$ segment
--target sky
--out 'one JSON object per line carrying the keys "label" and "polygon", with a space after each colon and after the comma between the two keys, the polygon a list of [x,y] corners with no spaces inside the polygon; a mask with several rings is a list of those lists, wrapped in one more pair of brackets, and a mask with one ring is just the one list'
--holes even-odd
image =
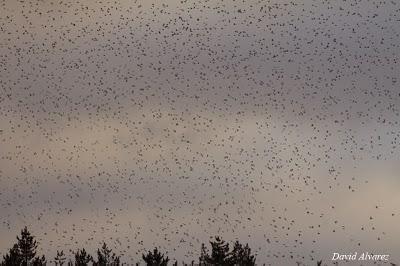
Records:
{"label": "sky", "polygon": [[[69,255],[83,246],[92,253],[105,241],[128,265],[140,260],[142,253],[157,246],[172,259],[189,262],[198,258],[201,244],[220,236],[231,243],[236,240],[248,244],[257,255],[257,264],[296,265],[297,260],[308,265],[320,259],[329,264],[334,252],[344,254],[365,252],[390,255],[390,261],[399,263],[400,229],[400,167],[399,163],[400,119],[399,60],[400,50],[399,3],[395,1],[311,1],[233,1],[222,0],[178,1],[32,1],[1,0],[0,12],[0,256],[4,255],[15,241],[15,237],[26,224],[39,241],[39,251],[52,259],[61,248]],[[348,262],[344,265],[357,265],[361,263]]]}

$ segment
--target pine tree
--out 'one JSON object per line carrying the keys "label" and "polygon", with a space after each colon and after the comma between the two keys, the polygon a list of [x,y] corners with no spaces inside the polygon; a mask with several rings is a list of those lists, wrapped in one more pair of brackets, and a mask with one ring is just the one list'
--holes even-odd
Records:
{"label": "pine tree", "polygon": [[54,258],[55,262],[55,266],[62,266],[64,263],[66,259],[64,255],[64,253],[62,250],[61,252],[57,250],[57,256]]}
{"label": "pine tree", "polygon": [[34,236],[31,235],[26,226],[21,232],[21,236],[17,236],[17,244],[14,245],[12,249],[10,249],[9,254],[7,254],[3,257],[4,261],[0,264],[3,266],[29,266],[27,265],[36,266],[41,266],[46,265],[46,260],[44,255],[41,257],[36,257],[37,242],[34,240]]}
{"label": "pine tree", "polygon": [[44,255],[43,254],[41,258],[39,257],[35,257],[32,262],[31,265],[34,266],[46,266],[46,262],[47,263]]}
{"label": "pine tree", "polygon": [[77,249],[79,250],[75,253],[75,266],[86,266],[90,263],[89,262],[93,261],[93,260],[92,256],[88,254],[84,248],[81,250]]}
{"label": "pine tree", "polygon": [[120,258],[113,253],[112,254],[112,250],[107,247],[106,243],[103,243],[102,249],[97,251],[98,257],[98,261],[93,265],[100,266],[119,266],[120,264]]}
{"label": "pine tree", "polygon": [[201,253],[199,259],[199,266],[205,266],[207,265],[207,261],[211,258],[209,258],[207,249],[204,243],[202,243],[201,248]]}
{"label": "pine tree", "polygon": [[168,257],[164,258],[164,255],[159,252],[157,248],[155,248],[152,253],[150,250],[147,255],[143,254],[142,257],[145,262],[146,262],[147,266],[167,266],[169,259]]}
{"label": "pine tree", "polygon": [[245,246],[244,246],[237,241],[234,244],[233,248],[231,252],[229,252],[229,244],[224,241],[220,237],[216,237],[214,241],[210,242],[212,247],[211,255],[209,255],[207,249],[203,243],[201,249],[201,253],[199,259],[199,265],[202,266],[218,265],[219,266],[254,266],[256,261],[255,255],[251,255],[251,250],[247,243]]}
{"label": "pine tree", "polygon": [[212,265],[217,265],[221,266],[230,265],[229,260],[229,244],[227,243],[219,237],[217,236],[214,241],[210,241],[212,247],[211,256],[206,258],[206,262]]}
{"label": "pine tree", "polygon": [[28,266],[32,260],[33,260],[36,255],[37,243],[33,236],[32,237],[26,226],[25,227],[21,232],[21,238],[17,236],[18,243],[18,247],[20,252],[21,260],[22,258],[21,265],[24,266]]}
{"label": "pine tree", "polygon": [[18,244],[14,244],[13,248],[10,249],[9,253],[3,256],[3,261],[1,265],[4,266],[20,266],[22,261],[21,256],[19,249]]}
{"label": "pine tree", "polygon": [[247,244],[243,247],[237,240],[234,245],[233,250],[231,251],[229,260],[231,265],[246,266],[254,266],[255,264],[255,260],[256,260],[254,255],[251,255],[251,250]]}

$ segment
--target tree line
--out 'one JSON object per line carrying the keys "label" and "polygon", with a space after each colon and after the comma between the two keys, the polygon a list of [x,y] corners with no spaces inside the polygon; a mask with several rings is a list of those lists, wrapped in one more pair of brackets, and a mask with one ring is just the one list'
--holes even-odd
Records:
{"label": "tree line", "polygon": [[[196,265],[201,266],[256,266],[256,255],[252,253],[251,249],[248,244],[243,245],[237,240],[233,245],[231,250],[228,243],[216,236],[214,241],[210,241],[211,247],[211,252],[209,252],[205,244],[201,244],[201,252],[197,262],[193,261],[190,263],[181,263],[185,266],[192,266]],[[0,266],[46,266],[48,262],[45,255],[37,255],[38,244],[33,235],[28,230],[26,226],[21,232],[20,236],[17,236],[17,241],[3,257]],[[116,255],[104,242],[102,248],[98,249],[95,258],[91,255],[83,248],[73,252],[73,259],[67,259],[63,251],[58,251],[53,260],[55,266],[85,266],[89,265],[96,266],[118,266],[122,265],[120,256]],[[168,266],[171,261],[168,257],[156,248],[146,253],[142,254],[142,259],[145,265],[150,266]],[[177,266],[179,262],[175,261],[171,266]],[[318,261],[317,266],[322,266],[322,261]],[[137,266],[141,263],[136,263]]]}
{"label": "tree line", "polygon": [[[201,245],[201,254],[197,263],[193,261],[189,264],[182,263],[185,265],[194,265],[207,266],[211,265],[232,266],[254,266],[256,259],[248,245],[243,245],[236,241],[233,246],[232,250],[229,249],[229,244],[220,238],[216,236],[215,241],[211,241],[211,253],[209,253],[205,245]],[[48,264],[47,259],[44,255],[37,255],[38,244],[34,237],[25,226],[21,231],[20,236],[17,236],[17,241],[4,256],[0,266],[44,266]],[[104,242],[102,246],[98,251],[95,257],[91,255],[83,248],[73,252],[73,259],[67,260],[63,250],[57,251],[57,255],[53,259],[55,266],[84,266],[88,265],[99,266],[117,266],[122,265],[120,256],[116,255]],[[171,262],[169,258],[156,248],[146,253],[142,254],[142,259],[145,265],[152,266],[167,266]],[[171,264],[177,266],[178,262],[176,261]],[[135,264],[140,266],[140,263]]]}

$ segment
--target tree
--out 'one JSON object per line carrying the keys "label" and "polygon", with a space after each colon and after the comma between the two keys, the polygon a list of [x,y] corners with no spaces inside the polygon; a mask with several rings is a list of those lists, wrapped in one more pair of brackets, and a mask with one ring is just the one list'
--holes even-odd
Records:
{"label": "tree", "polygon": [[161,254],[158,250],[157,248],[154,248],[153,252],[149,251],[147,255],[143,254],[142,257],[145,262],[146,262],[147,266],[167,266],[169,259],[168,257],[164,258],[164,254]]}
{"label": "tree", "polygon": [[10,249],[9,253],[3,256],[3,262],[0,264],[3,266],[17,266],[21,265],[22,259],[21,260],[21,255],[18,246],[18,244],[14,244],[13,248]]}
{"label": "tree", "polygon": [[233,250],[231,251],[229,260],[232,265],[245,266],[255,266],[255,260],[256,260],[254,255],[251,255],[251,250],[247,244],[243,247],[237,240],[234,245]]}
{"label": "tree", "polygon": [[55,266],[62,266],[64,263],[66,259],[63,251],[61,249],[61,252],[57,250],[57,256],[54,258],[55,262]]}
{"label": "tree", "polygon": [[41,258],[37,257],[34,258],[31,264],[33,266],[46,266],[46,262],[47,263],[44,255],[43,254]]}
{"label": "tree", "polygon": [[28,230],[26,226],[21,231],[21,235],[17,237],[17,242],[9,252],[9,253],[3,256],[4,261],[0,265],[7,266],[29,266],[27,265],[36,266],[41,266],[46,265],[46,260],[44,255],[41,257],[36,257],[36,250],[38,245],[35,239]]}
{"label": "tree", "polygon": [[112,253],[112,250],[107,247],[106,243],[103,243],[102,249],[97,251],[98,259],[98,261],[93,265],[100,266],[119,266],[120,264],[120,258],[114,253]]}
{"label": "tree", "polygon": [[208,263],[212,265],[218,265],[222,266],[226,265],[230,265],[229,256],[229,244],[227,243],[219,237],[217,236],[214,241],[210,241],[210,243],[212,247],[211,256],[207,256],[206,259],[206,263]]}
{"label": "tree", "polygon": [[77,249],[79,250],[75,253],[75,266],[86,266],[90,263],[89,262],[93,261],[93,260],[92,256],[88,254],[84,248],[81,250]]}
{"label": "tree", "polygon": [[204,243],[202,243],[201,247],[201,251],[199,259],[199,266],[205,266],[207,265],[207,261],[211,258],[209,258],[207,249]]}
{"label": "tree", "polygon": [[199,259],[199,265],[202,266],[218,265],[219,266],[255,266],[255,255],[251,255],[251,250],[247,243],[245,246],[244,246],[237,241],[234,243],[232,251],[229,251],[229,244],[224,241],[219,237],[216,237],[215,240],[210,242],[211,246],[212,246],[211,255],[209,255],[207,249],[203,243],[201,249],[201,253]]}
{"label": "tree", "polygon": [[32,261],[36,255],[37,243],[35,239],[34,241],[34,236],[31,236],[31,235],[26,226],[25,227],[21,232],[21,238],[17,236],[18,243],[18,247],[20,252],[21,260],[21,265],[24,266],[28,266]]}

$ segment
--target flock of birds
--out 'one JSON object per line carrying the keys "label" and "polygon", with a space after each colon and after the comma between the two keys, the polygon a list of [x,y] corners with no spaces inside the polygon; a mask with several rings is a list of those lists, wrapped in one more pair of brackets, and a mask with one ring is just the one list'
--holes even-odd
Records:
{"label": "flock of birds", "polygon": [[[198,257],[201,243],[207,243],[210,237],[220,234],[225,240],[248,242],[257,255],[257,262],[278,265],[329,259],[334,249],[363,250],[374,252],[389,252],[395,261],[399,245],[399,197],[393,192],[400,186],[395,175],[399,156],[400,124],[399,56],[400,52],[399,3],[395,1],[349,0],[332,1],[230,0],[136,1],[2,0],[0,4],[0,173],[0,255],[7,251],[20,229],[26,224],[39,240],[43,253],[55,254],[57,250],[72,251],[82,247],[94,250],[104,241],[126,261],[136,261],[144,251],[156,246],[168,252],[170,258],[189,261]],[[376,167],[381,170],[375,175],[370,174]]]}

